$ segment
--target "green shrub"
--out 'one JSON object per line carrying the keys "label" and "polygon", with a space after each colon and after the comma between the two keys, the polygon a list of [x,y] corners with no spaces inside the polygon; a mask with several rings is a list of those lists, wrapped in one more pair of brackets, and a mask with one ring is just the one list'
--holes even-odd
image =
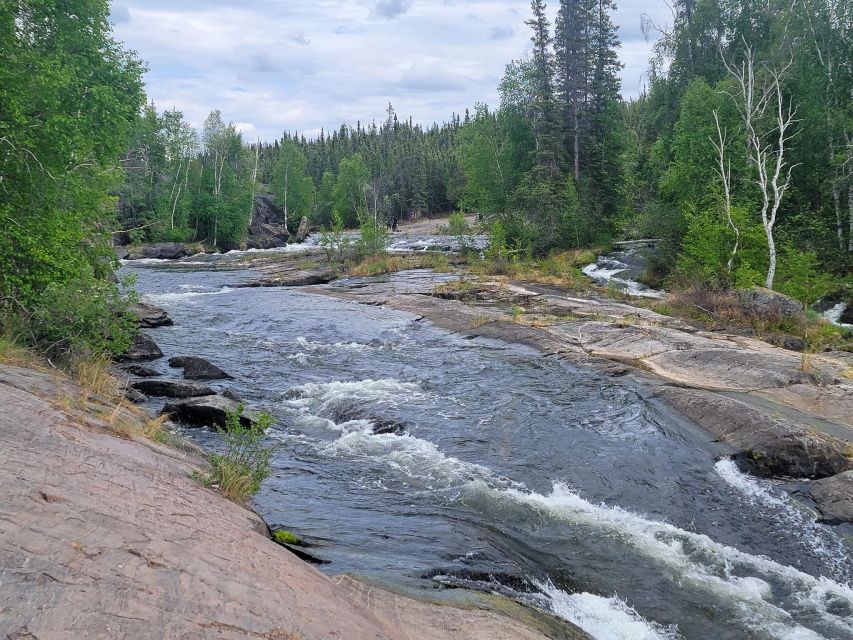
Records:
{"label": "green shrub", "polygon": [[273,424],[273,417],[268,413],[262,413],[257,417],[257,421],[247,427],[242,424],[240,418],[244,408],[241,404],[235,412],[227,414],[225,428],[218,429],[222,433],[225,446],[225,453],[212,453],[208,456],[211,467],[210,473],[197,475],[197,479],[207,486],[216,487],[226,497],[237,502],[243,502],[259,490],[262,482],[270,475],[271,469],[270,459],[274,448],[263,444],[266,430]]}
{"label": "green shrub", "polygon": [[361,259],[367,256],[385,256],[389,240],[389,231],[387,226],[381,221],[375,220],[365,213],[360,216],[360,237],[356,244],[356,252]]}

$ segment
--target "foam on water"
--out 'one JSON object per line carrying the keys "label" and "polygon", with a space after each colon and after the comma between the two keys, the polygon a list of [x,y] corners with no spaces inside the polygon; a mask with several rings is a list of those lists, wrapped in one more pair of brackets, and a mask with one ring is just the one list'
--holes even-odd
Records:
{"label": "foam on water", "polygon": [[[753,555],[714,541],[706,535],[684,530],[668,523],[653,520],[619,507],[590,503],[564,484],[555,484],[551,493],[545,496],[493,473],[490,469],[446,455],[434,444],[411,435],[373,434],[369,420],[337,424],[342,436],[325,447],[327,455],[344,455],[382,465],[429,490],[462,489],[462,495],[488,494],[494,498],[527,506],[593,534],[615,539],[662,568],[677,581],[722,602],[738,615],[742,625],[783,640],[809,640],[822,638],[798,620],[839,637],[853,637],[853,589],[824,577],[816,577],[761,556]],[[641,619],[622,600],[583,594],[558,598],[567,615],[582,621],[601,638],[677,638],[673,630],[658,627]],[[350,391],[387,396],[412,387],[406,383],[385,380],[365,383],[335,383]],[[306,385],[316,395],[323,396],[322,385]],[[769,503],[776,504],[772,494]]]}
{"label": "foam on water", "polygon": [[683,530],[671,524],[648,519],[619,507],[592,504],[563,484],[556,484],[549,495],[511,489],[500,490],[507,497],[572,523],[613,537],[677,575],[680,581],[737,606],[743,616],[742,622],[757,630],[767,631],[773,629],[775,638],[820,638],[808,629],[795,622],[793,615],[811,620],[844,637],[853,637],[853,589],[824,577],[815,577],[761,556],[755,556],[716,542],[706,535]]}
{"label": "foam on water", "polygon": [[646,620],[619,597],[603,597],[588,593],[569,594],[556,587],[551,582],[536,582],[537,586],[550,598],[550,606],[553,613],[579,627],[597,640],[678,640],[682,638],[676,627],[665,627]]}
{"label": "foam on water", "polygon": [[617,277],[630,269],[629,265],[623,263],[617,260],[609,258],[601,258],[596,262],[588,265],[581,270],[583,274],[601,284],[615,283],[624,293],[632,296],[654,298],[661,298],[665,296],[665,292],[652,289],[636,281]]}
{"label": "foam on water", "polygon": [[333,353],[337,351],[349,351],[361,353],[367,352],[371,350],[372,346],[364,343],[352,342],[323,343],[314,341],[310,341],[301,336],[296,339],[296,343],[307,353],[317,353],[326,354]]}
{"label": "foam on water", "polygon": [[733,460],[725,458],[718,461],[714,466],[715,472],[747,502],[767,509],[767,516],[769,520],[783,527],[801,532],[800,543],[822,559],[832,570],[831,578],[837,581],[849,583],[853,577],[853,568],[845,561],[846,549],[844,541],[829,527],[818,523],[813,515],[795,503],[785,492],[775,488],[772,481],[756,478],[740,471]]}
{"label": "foam on water", "polygon": [[830,322],[838,326],[844,327],[853,328],[853,325],[844,323],[840,321],[842,315],[847,307],[847,302],[840,302],[823,313],[823,316]]}
{"label": "foam on water", "polygon": [[367,379],[358,381],[334,381],[326,383],[310,383],[291,388],[288,393],[289,399],[288,404],[293,407],[310,407],[321,410],[326,406],[341,400],[365,400],[381,402],[387,405],[396,406],[401,399],[422,396],[421,387],[415,383],[402,382],[394,379]]}
{"label": "foam on water", "polygon": [[147,294],[143,296],[144,301],[154,304],[166,304],[190,301],[194,298],[227,294],[234,289],[225,286],[220,289],[216,290],[206,290],[202,291],[196,290],[158,294]]}

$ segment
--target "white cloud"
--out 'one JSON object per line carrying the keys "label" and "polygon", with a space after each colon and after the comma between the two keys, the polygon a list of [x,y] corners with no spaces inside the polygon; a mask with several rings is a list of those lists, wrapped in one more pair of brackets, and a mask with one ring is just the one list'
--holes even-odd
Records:
{"label": "white cloud", "polygon": [[[272,141],[285,130],[297,130],[306,134],[338,128],[343,123],[382,121],[389,101],[401,116],[428,125],[481,102],[498,104],[497,87],[507,62],[529,51],[528,5],[518,0],[383,0],[317,0],[309,4],[269,0],[244,0],[238,6],[227,0],[175,3],[170,0],[123,0],[112,7],[116,36],[148,62],[147,91],[160,108],[179,108],[192,123],[201,123],[211,109],[220,108],[225,119],[254,126],[251,135]],[[640,92],[651,48],[639,32],[641,13],[651,13],[656,22],[666,22],[670,15],[663,0],[627,0],[620,5],[615,21],[623,26],[623,93],[629,97]],[[552,0],[549,10],[555,14],[557,2]]]}

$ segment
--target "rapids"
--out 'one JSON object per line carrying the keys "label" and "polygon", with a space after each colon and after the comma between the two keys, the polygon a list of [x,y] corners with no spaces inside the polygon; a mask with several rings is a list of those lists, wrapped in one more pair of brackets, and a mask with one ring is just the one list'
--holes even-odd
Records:
{"label": "rapids", "polygon": [[[522,348],[480,339],[468,340],[442,332],[408,314],[289,289],[232,287],[252,274],[239,270],[204,270],[204,265],[137,264],[126,265],[146,299],[167,309],[176,323],[152,334],[167,356],[199,354],[237,377],[228,384],[252,405],[269,409],[278,420],[268,437],[276,446],[273,474],[254,500],[258,510],[270,524],[294,530],[312,544],[311,553],[330,562],[320,568],[330,573],[353,572],[390,585],[427,589],[464,586],[503,593],[567,619],[599,639],[768,639],[853,638],[853,556],[849,542],[789,496],[798,483],[755,479],[742,473],[705,434],[675,415],[629,378],[610,378]],[[210,449],[221,445],[218,434],[195,430],[188,434]],[[153,365],[169,373],[164,359]]]}

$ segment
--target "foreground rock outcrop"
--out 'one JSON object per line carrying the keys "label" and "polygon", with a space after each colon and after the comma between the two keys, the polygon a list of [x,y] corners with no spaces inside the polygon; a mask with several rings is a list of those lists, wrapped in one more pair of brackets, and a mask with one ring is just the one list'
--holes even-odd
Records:
{"label": "foreground rock outcrop", "polygon": [[506,640],[583,639],[587,636],[564,624],[537,618],[531,611],[508,603],[543,631],[482,607],[494,608],[488,596],[474,596],[467,608],[442,606],[397,595],[344,578],[329,578],[269,540],[267,528],[255,514],[191,480],[190,473],[204,462],[191,451],[176,451],[147,441],[113,435],[101,414],[60,410],[64,394],[87,394],[51,374],[0,365],[0,550],[0,638],[66,638],[160,640],[164,638],[302,640]]}

